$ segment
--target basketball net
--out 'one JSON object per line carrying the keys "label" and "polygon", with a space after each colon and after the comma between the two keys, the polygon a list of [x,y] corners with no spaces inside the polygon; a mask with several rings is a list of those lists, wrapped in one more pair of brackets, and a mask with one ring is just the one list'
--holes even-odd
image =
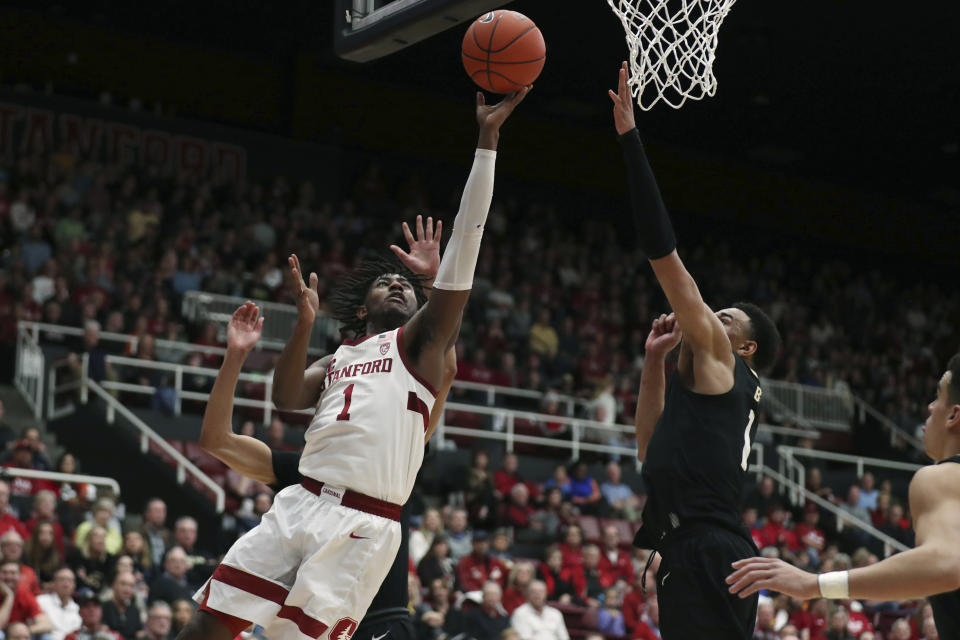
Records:
{"label": "basketball net", "polygon": [[608,3],[623,25],[629,50],[629,86],[641,109],[648,110],[661,101],[674,108],[680,108],[687,99],[697,100],[716,94],[717,82],[712,70],[717,45],[719,27],[736,0],[608,0]]}

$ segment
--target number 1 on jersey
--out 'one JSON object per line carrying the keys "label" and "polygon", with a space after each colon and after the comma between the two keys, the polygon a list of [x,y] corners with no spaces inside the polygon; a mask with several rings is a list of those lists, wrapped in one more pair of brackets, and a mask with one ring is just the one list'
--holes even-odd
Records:
{"label": "number 1 on jersey", "polygon": [[344,406],[341,412],[336,418],[337,421],[347,421],[350,417],[349,412],[352,396],[352,392],[354,388],[354,384],[349,384],[344,391]]}
{"label": "number 1 on jersey", "polygon": [[[755,419],[755,411],[750,409],[748,421],[744,434],[744,445],[742,455],[741,467],[745,472],[748,468],[748,458],[751,451],[750,432],[752,426]],[[348,407],[349,405],[349,398],[348,400]]]}

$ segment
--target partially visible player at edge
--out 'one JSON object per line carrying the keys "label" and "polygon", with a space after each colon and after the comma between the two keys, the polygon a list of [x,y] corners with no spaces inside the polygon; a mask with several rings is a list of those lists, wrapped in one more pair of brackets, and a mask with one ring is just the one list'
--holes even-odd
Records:
{"label": "partially visible player at edge", "polygon": [[[704,302],[697,286],[677,254],[673,228],[635,126],[633,102],[627,85],[627,67],[622,63],[617,92],[608,91],[614,105],[614,119],[627,170],[632,209],[640,243],[674,313],[655,320],[647,342],[635,421],[639,461],[644,461],[642,477],[649,495],[634,545],[657,550],[662,558],[657,576],[661,631],[665,640],[688,640],[699,638],[739,640],[752,638],[756,616],[757,596],[744,600],[729,594],[724,581],[732,561],[756,555],[757,549],[741,523],[738,507],[752,441],[756,431],[756,414],[761,393],[757,371],[772,365],[778,350],[779,335],[772,320],[753,304],[739,303],[714,313]],[[681,345],[676,372],[667,385],[663,359],[677,344]]]}
{"label": "partially visible player at edge", "polygon": [[[278,491],[303,481],[298,469],[300,452],[271,450],[266,444],[254,438],[232,432],[233,398],[239,373],[246,356],[259,340],[260,332],[256,308],[244,304],[235,313],[227,329],[227,349],[241,355],[226,359],[215,382],[205,411],[200,438],[200,446],[231,468]],[[401,514],[401,544],[388,574],[355,632],[355,637],[364,640],[381,637],[389,632],[391,640],[415,640],[416,634],[408,608],[409,596],[408,585],[410,512],[405,504]],[[440,260],[439,246],[443,225],[438,221],[434,232],[433,219],[428,217],[425,225],[418,215],[416,226],[417,236],[415,240],[407,224],[403,223],[403,231],[409,246],[409,253],[395,246],[391,247],[406,267],[415,274],[424,277],[423,286],[428,297]],[[443,405],[457,370],[455,348],[447,351],[444,378],[434,405],[425,439],[429,441],[443,413]],[[302,279],[291,265],[297,295],[303,290]],[[326,368],[329,356],[314,363],[313,368]]]}
{"label": "partially visible player at edge", "polygon": [[865,599],[883,601],[902,601],[929,597],[939,638],[960,639],[960,352],[951,358],[938,384],[935,398],[929,405],[924,430],[925,452],[936,462],[917,471],[909,486],[909,504],[916,534],[916,547],[865,567],[816,575],[775,559],[754,558],[733,563],[735,570],[727,579],[730,592],[747,598],[761,589],[775,590],[802,599],[818,598]]}
{"label": "partially visible player at edge", "polygon": [[[178,637],[182,640],[228,640],[252,623],[261,624],[270,640],[302,640],[306,638],[349,640],[396,557],[401,540],[399,518],[421,464],[431,409],[444,376],[446,352],[454,345],[469,295],[493,188],[494,166],[501,125],[530,90],[528,86],[490,107],[478,92],[476,114],[480,130],[474,164],[464,189],[459,212],[428,303],[419,306],[424,296],[417,277],[367,261],[341,280],[330,301],[335,314],[357,337],[340,345],[323,372],[319,366],[305,371],[306,355],[315,315],[316,274],[311,273],[298,298],[298,321],[274,373],[275,403],[283,410],[316,406],[298,468],[304,480],[281,491],[259,525],[234,543],[208,582],[198,592],[200,610]],[[292,267],[301,275],[298,261],[292,256]]]}

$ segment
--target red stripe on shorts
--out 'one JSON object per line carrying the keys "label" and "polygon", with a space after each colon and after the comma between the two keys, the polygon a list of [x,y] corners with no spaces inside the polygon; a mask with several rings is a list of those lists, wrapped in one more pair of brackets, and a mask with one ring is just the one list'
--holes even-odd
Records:
{"label": "red stripe on shorts", "polygon": [[321,622],[307,615],[301,608],[284,604],[289,591],[285,588],[270,581],[237,568],[221,564],[217,568],[211,578],[251,594],[273,602],[281,606],[280,611],[277,616],[294,622],[303,634],[316,638],[323,634],[328,627]]}

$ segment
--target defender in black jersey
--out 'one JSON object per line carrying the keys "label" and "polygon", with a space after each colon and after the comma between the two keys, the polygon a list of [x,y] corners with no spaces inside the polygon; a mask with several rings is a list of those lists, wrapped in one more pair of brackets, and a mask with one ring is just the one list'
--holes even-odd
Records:
{"label": "defender in black jersey", "polygon": [[910,484],[909,503],[916,533],[916,548],[895,555],[867,567],[818,575],[809,573],[779,560],[755,558],[733,564],[737,570],[727,578],[730,592],[746,598],[760,589],[771,589],[803,599],[820,597],[899,601],[929,597],[939,637],[944,640],[960,640],[960,352],[951,358],[946,371],[939,381],[935,399],[928,406],[929,415],[924,426],[925,451],[937,463],[918,470]]}
{"label": "defender in black jersey", "polygon": [[[662,558],[657,575],[661,633],[665,640],[689,640],[700,638],[739,640],[752,638],[756,618],[757,596],[742,600],[727,592],[725,580],[732,562],[755,555],[758,551],[740,522],[739,501],[746,474],[747,460],[756,430],[757,407],[761,394],[757,372],[773,364],[780,343],[775,324],[758,307],[743,302],[715,313],[704,302],[696,284],[678,256],[673,228],[635,126],[625,62],[620,71],[618,92],[609,92],[614,104],[614,118],[628,172],[628,183],[639,240],[674,313],[655,319],[648,341],[636,416],[638,458],[644,462],[642,473],[648,496],[635,545],[656,550]],[[667,385],[664,367],[665,355],[680,344],[676,371]]]}

